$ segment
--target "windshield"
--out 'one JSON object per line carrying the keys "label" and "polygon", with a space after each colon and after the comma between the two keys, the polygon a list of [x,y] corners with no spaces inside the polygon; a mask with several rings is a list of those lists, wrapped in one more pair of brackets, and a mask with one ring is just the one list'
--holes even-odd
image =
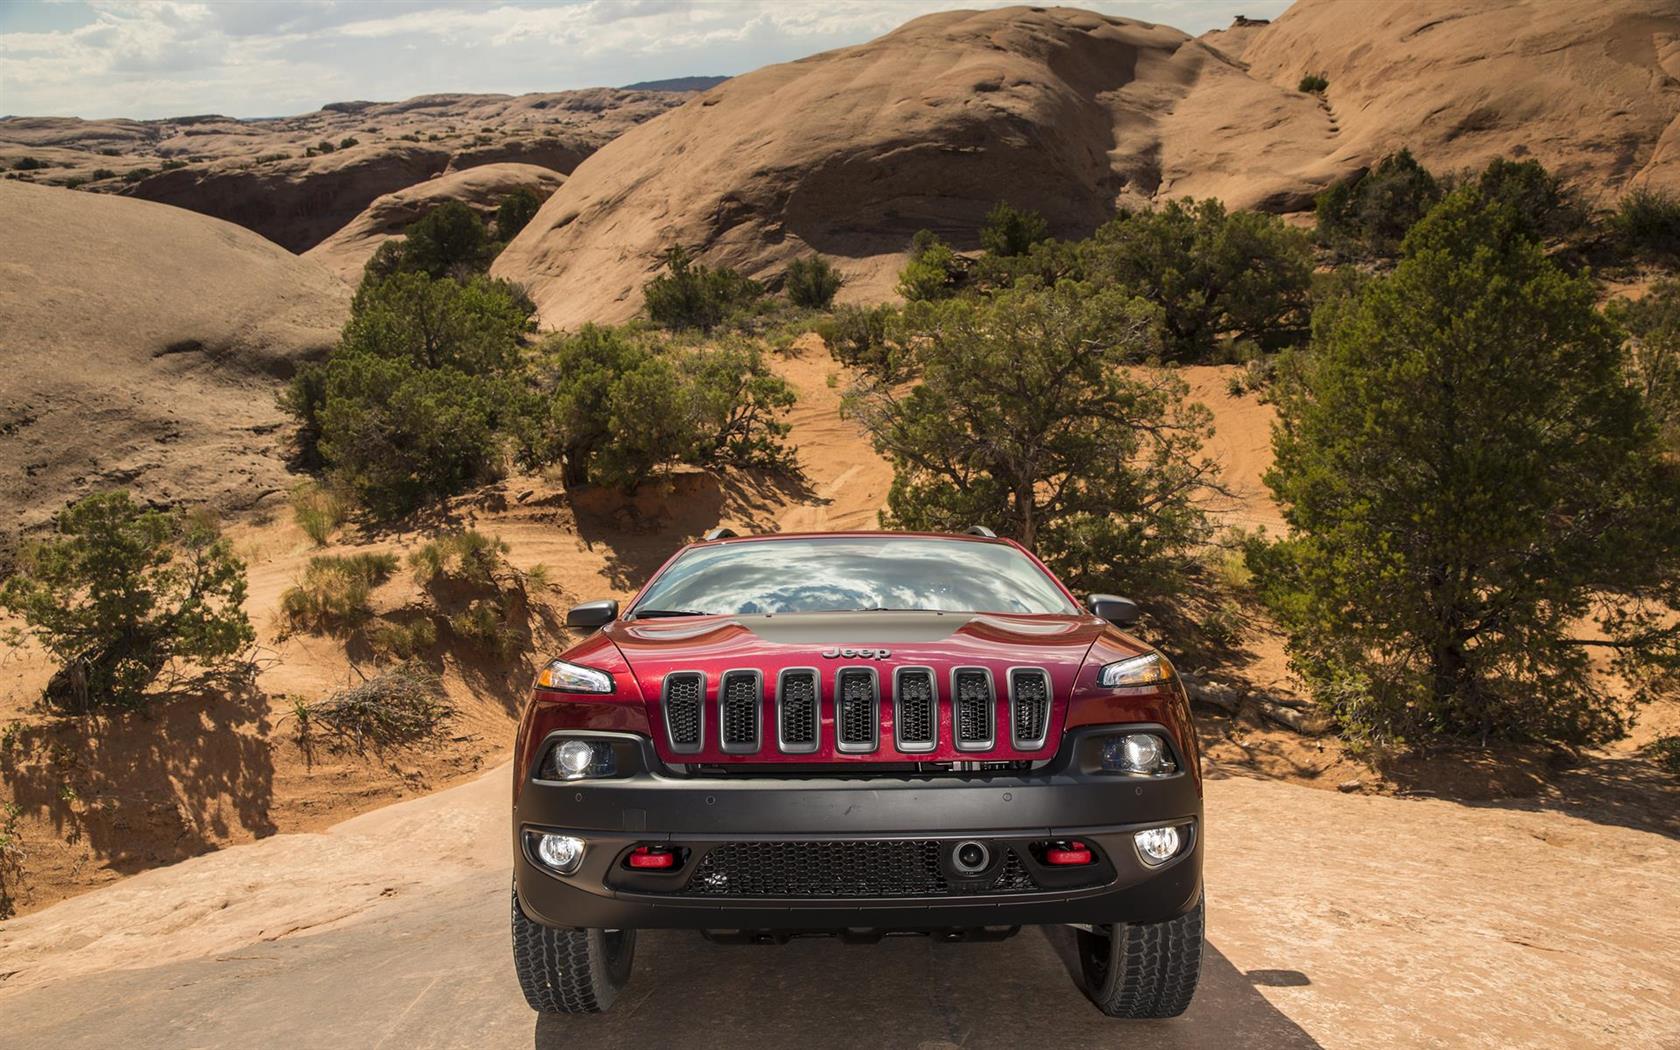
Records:
{"label": "windshield", "polygon": [[1070,614],[1078,611],[1045,572],[1018,550],[1007,545],[956,540],[881,537],[864,539],[828,538],[774,540],[703,547],[688,551],[653,582],[631,612],[638,616],[717,614],[773,614],[840,611],[902,610]]}

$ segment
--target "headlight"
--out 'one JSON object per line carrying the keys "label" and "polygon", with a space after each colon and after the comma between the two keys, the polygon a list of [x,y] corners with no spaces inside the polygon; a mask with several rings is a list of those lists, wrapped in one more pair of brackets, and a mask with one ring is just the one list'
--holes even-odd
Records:
{"label": "headlight", "polygon": [[608,742],[579,739],[567,739],[556,742],[550,749],[541,767],[542,779],[568,781],[613,776],[616,772],[616,761],[613,749]]}
{"label": "headlight", "polygon": [[1101,769],[1105,772],[1152,776],[1164,776],[1177,772],[1177,765],[1165,740],[1155,733],[1132,733],[1109,737],[1102,741],[1100,756]]}
{"label": "headlight", "polygon": [[614,683],[611,675],[602,671],[554,659],[539,673],[536,683],[539,688],[576,693],[614,693]]}
{"label": "headlight", "polygon": [[1098,685],[1110,688],[1141,687],[1156,687],[1172,681],[1175,673],[1170,662],[1160,654],[1152,652],[1144,655],[1103,665],[1099,673]]}

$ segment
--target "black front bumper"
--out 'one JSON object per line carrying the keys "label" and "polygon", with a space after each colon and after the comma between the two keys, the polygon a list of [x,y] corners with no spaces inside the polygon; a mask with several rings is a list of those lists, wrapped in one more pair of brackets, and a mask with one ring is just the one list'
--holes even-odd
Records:
{"label": "black front bumper", "polygon": [[[613,779],[561,782],[530,778],[520,792],[514,820],[516,889],[525,914],[546,925],[609,928],[811,929],[875,928],[922,929],[1066,923],[1137,923],[1165,921],[1192,909],[1201,894],[1202,801],[1190,774],[1143,780],[1082,771],[1073,740],[1054,764],[1028,774],[997,776],[693,777],[664,774],[647,740],[621,735],[614,744],[639,772]],[[690,882],[708,853],[727,844],[892,842],[911,839],[941,853],[966,839],[982,842],[1000,858],[1013,851],[1032,887],[1023,891],[992,889],[958,882],[930,895],[815,897],[716,896],[698,893]],[[581,869],[561,876],[538,862],[529,846],[531,830],[573,834],[588,843]],[[1133,844],[1134,832],[1166,824],[1177,826],[1185,840],[1177,855],[1158,867],[1146,865]],[[1087,843],[1098,859],[1090,868],[1049,868],[1034,851],[1038,842],[1074,839]],[[683,860],[675,873],[632,872],[624,863],[631,850],[643,844],[673,848]],[[566,736],[609,737],[613,734],[570,733]]]}

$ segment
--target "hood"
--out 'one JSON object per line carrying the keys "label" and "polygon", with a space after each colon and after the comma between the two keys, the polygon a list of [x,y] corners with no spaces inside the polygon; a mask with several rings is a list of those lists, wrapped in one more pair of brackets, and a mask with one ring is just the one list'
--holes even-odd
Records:
{"label": "hood", "polygon": [[[1017,760],[1043,758],[1054,752],[1070,693],[1092,643],[1113,629],[1089,615],[1026,615],[919,612],[838,612],[772,616],[735,615],[618,621],[604,629],[631,668],[642,694],[662,758],[687,763]],[[989,720],[989,734],[974,727]]]}

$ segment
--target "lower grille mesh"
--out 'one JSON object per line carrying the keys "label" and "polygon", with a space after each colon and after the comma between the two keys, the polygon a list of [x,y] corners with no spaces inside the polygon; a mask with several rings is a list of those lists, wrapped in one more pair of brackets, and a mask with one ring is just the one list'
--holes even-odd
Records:
{"label": "lower grille mesh", "polygon": [[665,715],[672,745],[677,748],[698,749],[701,743],[703,691],[703,677],[698,673],[672,673],[665,678],[664,697]]}
{"label": "lower grille mesh", "polygon": [[701,860],[683,893],[694,896],[754,898],[880,898],[1029,892],[1040,889],[1015,852],[1005,847],[1002,862],[984,885],[953,888],[939,867],[939,858],[944,845],[934,840],[870,840],[850,841],[730,842],[711,850]]}

